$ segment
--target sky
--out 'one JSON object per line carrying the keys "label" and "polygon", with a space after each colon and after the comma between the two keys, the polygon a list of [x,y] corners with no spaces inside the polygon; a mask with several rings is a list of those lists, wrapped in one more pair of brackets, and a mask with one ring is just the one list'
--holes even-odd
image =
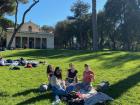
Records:
{"label": "sky", "polygon": [[[73,15],[70,10],[71,7],[75,1],[76,0],[40,0],[40,2],[34,7],[32,9],[27,15],[25,21],[26,22],[31,21],[41,26],[43,25],[54,26],[55,26],[58,21],[61,21],[67,18],[67,16],[73,16]],[[18,19],[18,23],[20,23],[22,18],[22,15],[23,13],[30,4],[30,1],[29,3],[25,5],[21,4],[20,4],[19,8]],[[104,8],[104,4],[105,4],[107,0],[97,0],[97,11],[99,11],[103,9]],[[83,0],[83,1],[88,3],[91,4],[92,0]],[[12,16],[8,16],[6,17],[14,21],[14,17]],[[31,1],[33,0],[28,0]],[[90,10],[91,12],[91,9]]]}

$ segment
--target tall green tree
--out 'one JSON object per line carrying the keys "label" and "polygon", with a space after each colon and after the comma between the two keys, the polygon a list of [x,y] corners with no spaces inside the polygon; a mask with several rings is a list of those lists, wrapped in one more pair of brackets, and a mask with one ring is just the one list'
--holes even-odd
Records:
{"label": "tall green tree", "polygon": [[89,11],[90,5],[87,3],[81,0],[78,0],[72,5],[71,9],[71,13],[72,11],[74,13],[74,17],[77,18],[78,18],[88,13]]}
{"label": "tall green tree", "polygon": [[77,39],[79,43],[78,43],[80,48],[82,49],[86,49],[84,48],[86,47],[84,43],[85,39],[85,35],[86,35],[83,29],[82,29],[84,25],[83,17],[88,14],[90,6],[89,4],[81,0],[77,0],[72,6],[71,9],[71,13],[72,11],[74,15],[73,18],[74,18],[76,22],[75,26],[76,24],[76,29],[78,33],[77,34]]}
{"label": "tall green tree", "polygon": [[44,25],[41,27],[42,31],[46,32],[50,32],[53,33],[54,31],[54,27],[45,25]]}
{"label": "tall green tree", "polygon": [[[139,18],[140,10],[139,6],[140,8],[139,0],[108,0],[105,6],[105,11],[108,23],[109,23],[110,31],[107,33],[111,34],[109,35],[112,42],[114,41],[118,47],[119,47],[125,50],[134,50],[135,44],[140,42],[138,41],[139,39],[140,40],[138,36],[139,31],[138,27],[140,27],[140,16]],[[138,40],[137,40],[134,38],[137,37]],[[118,40],[115,38],[119,38]]]}
{"label": "tall green tree", "polygon": [[0,0],[0,17],[3,17],[3,15],[8,14],[14,13],[13,12],[15,9],[15,0]]}

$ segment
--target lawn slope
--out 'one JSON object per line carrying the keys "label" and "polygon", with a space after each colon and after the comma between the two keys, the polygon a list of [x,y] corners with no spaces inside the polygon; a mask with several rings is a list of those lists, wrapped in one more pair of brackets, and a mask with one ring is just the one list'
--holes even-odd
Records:
{"label": "lawn slope", "polygon": [[[109,90],[105,92],[115,99],[114,102],[110,103],[112,105],[140,105],[140,52],[134,52],[112,51],[95,52],[87,51],[83,51],[61,50],[32,50],[26,49],[28,50],[16,50],[10,51],[0,52],[0,56],[2,56],[5,58],[16,59],[22,57],[26,59],[30,59],[40,61],[45,61],[55,66],[59,66],[62,68],[63,72],[63,77],[65,78],[67,68],[69,63],[74,63],[76,68],[78,71],[78,77],[81,79],[82,74],[83,70],[83,65],[86,63],[90,64],[92,68],[96,75],[96,80],[94,84],[92,85],[96,85],[102,81],[102,80],[106,80],[110,82],[111,86]],[[37,89],[38,88],[40,84],[48,82],[47,81],[46,75],[45,73],[46,69],[46,65],[39,65],[39,67],[31,69],[26,69],[22,67],[20,71],[11,71],[10,72],[9,67],[0,67],[0,105],[51,105],[52,98],[51,97],[51,93],[49,92],[42,94],[39,93]]]}

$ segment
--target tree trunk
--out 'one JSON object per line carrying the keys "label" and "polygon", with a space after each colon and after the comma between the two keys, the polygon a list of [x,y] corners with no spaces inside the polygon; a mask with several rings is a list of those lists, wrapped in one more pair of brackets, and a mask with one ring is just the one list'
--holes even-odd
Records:
{"label": "tree trunk", "polygon": [[25,19],[25,18],[27,14],[39,1],[40,0],[33,0],[33,2],[29,7],[24,13],[22,19],[22,21],[18,27],[17,24],[17,20],[18,6],[18,1],[16,0],[17,6],[16,4],[16,9],[15,20],[15,24],[13,33],[11,38],[9,42],[7,47],[9,48],[7,49],[10,49],[14,39],[17,33],[24,23]]}
{"label": "tree trunk", "polygon": [[92,26],[93,34],[93,49],[94,51],[98,51],[99,50],[98,47],[98,39],[97,26],[97,22],[96,9],[96,0],[92,0],[92,24],[93,28]]}
{"label": "tree trunk", "polygon": [[103,33],[100,37],[99,45],[99,49],[102,50],[104,46],[103,43],[104,42]]}
{"label": "tree trunk", "polygon": [[4,30],[2,29],[1,33],[0,34],[0,47],[4,47],[2,46],[3,44],[2,39]]}

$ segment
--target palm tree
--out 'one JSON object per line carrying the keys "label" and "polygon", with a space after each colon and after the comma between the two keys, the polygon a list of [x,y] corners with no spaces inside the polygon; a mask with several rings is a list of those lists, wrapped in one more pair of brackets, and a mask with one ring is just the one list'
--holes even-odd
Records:
{"label": "palm tree", "polygon": [[93,38],[93,50],[95,51],[99,50],[98,47],[98,38],[97,25],[97,20],[96,7],[96,0],[92,0],[92,24]]}

